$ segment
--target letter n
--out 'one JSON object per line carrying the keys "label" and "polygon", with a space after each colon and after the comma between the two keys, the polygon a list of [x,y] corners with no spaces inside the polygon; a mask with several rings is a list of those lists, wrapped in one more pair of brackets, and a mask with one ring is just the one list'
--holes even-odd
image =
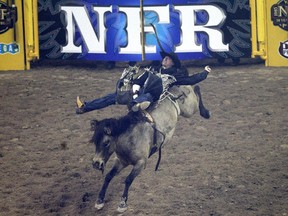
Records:
{"label": "letter n", "polygon": [[77,46],[74,44],[75,34],[75,26],[77,25],[87,49],[87,53],[105,53],[105,36],[106,30],[104,24],[104,13],[110,11],[112,12],[112,6],[108,7],[94,7],[94,11],[98,12],[98,38],[89,18],[89,13],[85,7],[73,6],[61,6],[60,9],[66,12],[65,15],[66,21],[67,39],[67,43],[62,49],[62,53],[82,53],[82,46]]}

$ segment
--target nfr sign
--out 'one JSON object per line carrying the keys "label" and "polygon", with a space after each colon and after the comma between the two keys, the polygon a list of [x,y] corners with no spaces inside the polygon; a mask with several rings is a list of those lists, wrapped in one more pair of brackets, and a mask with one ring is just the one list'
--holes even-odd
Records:
{"label": "nfr sign", "polygon": [[[179,14],[180,20],[180,29],[179,34],[177,37],[180,43],[173,45],[172,49],[179,53],[184,52],[203,52],[202,44],[197,41],[196,34],[198,32],[206,33],[208,37],[208,45],[211,50],[216,52],[227,51],[229,50],[229,45],[223,43],[223,32],[221,32],[220,27],[224,22],[226,17],[224,11],[217,6],[205,5],[199,6],[174,6],[174,10]],[[93,7],[93,11],[97,14],[98,20],[97,32],[92,24],[86,7],[61,6],[61,11],[65,11],[67,38],[67,44],[62,47],[62,53],[82,53],[82,45],[77,46],[74,42],[75,40],[75,33],[74,28],[78,27],[82,38],[88,53],[107,53],[106,45],[110,41],[107,41],[107,28],[105,27],[106,13],[112,13],[112,6],[108,7]],[[126,17],[126,24],[123,29],[127,33],[124,39],[126,42],[124,46],[115,47],[119,54],[141,54],[141,33],[139,11],[139,7],[118,7],[117,13],[123,13]],[[154,12],[158,19],[157,25],[170,25],[170,20],[169,5],[165,6],[145,7],[143,12],[147,11]],[[201,24],[197,24],[196,15],[199,10],[207,13],[208,19],[206,23]],[[148,44],[148,41],[145,47],[146,53],[157,53],[156,44]],[[145,21],[144,34],[154,34],[153,29],[149,23]]]}
{"label": "nfr sign", "polygon": [[[77,58],[101,60],[137,61],[141,60],[142,46],[141,42],[142,38],[140,12],[140,7],[135,2],[111,1],[79,1],[76,6],[75,1],[61,1],[57,2],[49,0],[45,3],[40,4],[39,9],[40,55],[49,58]],[[154,25],[162,45],[167,52],[176,52],[181,59],[196,59],[219,56],[223,58],[234,58],[247,56],[250,40],[250,25],[249,0],[245,9],[245,0],[240,3],[236,0],[233,6],[230,1],[220,3],[209,1],[203,3],[191,4],[191,1],[159,1],[147,0],[146,6],[144,1],[144,21],[145,59],[150,60],[159,59],[159,46],[155,37],[155,32],[150,24]],[[246,14],[245,20],[242,17]]]}

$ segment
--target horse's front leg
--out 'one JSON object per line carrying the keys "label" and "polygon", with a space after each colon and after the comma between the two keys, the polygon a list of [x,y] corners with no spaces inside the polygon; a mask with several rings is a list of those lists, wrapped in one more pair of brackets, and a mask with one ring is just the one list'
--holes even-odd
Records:
{"label": "horse's front leg", "polygon": [[104,182],[100,191],[98,195],[97,202],[96,200],[95,206],[98,210],[102,209],[104,206],[104,201],[107,189],[110,182],[124,167],[121,163],[117,157],[115,161],[115,162],[112,168],[107,174],[105,177]]}
{"label": "horse's front leg", "polygon": [[146,162],[145,160],[140,160],[133,168],[129,175],[126,177],[125,182],[125,188],[122,196],[121,199],[120,205],[118,207],[117,211],[121,213],[125,212],[127,210],[127,206],[128,194],[129,188],[131,185],[133,181],[141,172],[144,169]]}

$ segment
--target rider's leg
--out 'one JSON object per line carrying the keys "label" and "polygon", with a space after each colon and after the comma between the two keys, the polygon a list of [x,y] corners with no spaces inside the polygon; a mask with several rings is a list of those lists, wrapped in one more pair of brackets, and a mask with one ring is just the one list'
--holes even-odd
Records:
{"label": "rider's leg", "polygon": [[104,108],[108,106],[116,104],[116,93],[111,93],[103,97],[95,99],[91,101],[85,102],[84,101],[83,106],[79,107],[76,108],[76,114],[81,114],[95,110]]}

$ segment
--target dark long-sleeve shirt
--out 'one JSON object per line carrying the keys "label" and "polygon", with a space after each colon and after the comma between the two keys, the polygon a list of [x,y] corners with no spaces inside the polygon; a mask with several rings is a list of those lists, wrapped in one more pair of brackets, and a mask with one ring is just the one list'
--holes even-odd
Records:
{"label": "dark long-sleeve shirt", "polygon": [[[169,86],[171,87],[174,85],[194,85],[206,79],[208,74],[208,72],[204,70],[205,71],[189,76],[188,70],[184,68],[178,69],[174,67],[173,67],[166,69],[162,68],[158,68],[158,71],[162,74],[166,74],[174,76],[176,80],[177,81],[173,83]],[[158,100],[163,90],[162,82],[160,78],[160,77],[157,76],[149,72],[145,72],[145,73],[138,77],[138,79],[134,80],[134,84],[138,84],[139,85],[143,88],[142,92],[145,93],[150,93],[153,97],[154,100]],[[144,85],[145,82],[145,87]]]}
{"label": "dark long-sleeve shirt", "polygon": [[195,85],[195,84],[200,82],[206,79],[209,73],[205,70],[205,71],[195,74],[194,74],[190,76],[183,76],[176,78],[178,77],[175,77],[177,81],[172,84],[173,85]]}
{"label": "dark long-sleeve shirt", "polygon": [[172,67],[171,68],[165,69],[161,68],[161,74],[166,74],[174,76],[176,80],[177,81],[171,84],[174,85],[194,85],[206,79],[209,73],[205,70],[199,73],[194,74],[190,76],[189,77],[188,71],[184,68],[176,69],[178,68]]}

